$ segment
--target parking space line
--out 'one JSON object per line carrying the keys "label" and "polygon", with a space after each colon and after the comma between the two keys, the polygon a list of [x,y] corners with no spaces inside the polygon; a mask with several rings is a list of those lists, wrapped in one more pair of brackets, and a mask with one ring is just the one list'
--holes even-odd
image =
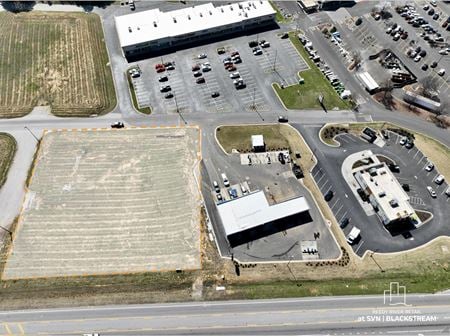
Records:
{"label": "parking space line", "polygon": [[331,205],[331,210],[333,210],[334,206],[338,203],[340,199],[338,197],[332,206]]}
{"label": "parking space line", "polygon": [[335,217],[337,217],[338,213],[342,210],[343,206],[343,204],[342,204],[339,209],[335,212]]}
{"label": "parking space line", "polygon": [[322,188],[326,186],[328,182],[328,178],[323,185],[322,183],[322,186],[318,188],[321,190],[322,192]]}
{"label": "parking space line", "polygon": [[358,253],[359,249],[361,248],[365,241],[361,241],[359,245],[355,251],[355,253]]}
{"label": "parking space line", "polygon": [[[324,194],[328,193],[332,188],[334,186],[330,185],[329,189],[327,189],[327,190]],[[328,180],[327,181],[328,183]]]}
{"label": "parking space line", "polygon": [[340,222],[344,219],[348,212],[347,210],[343,215],[339,221]]}

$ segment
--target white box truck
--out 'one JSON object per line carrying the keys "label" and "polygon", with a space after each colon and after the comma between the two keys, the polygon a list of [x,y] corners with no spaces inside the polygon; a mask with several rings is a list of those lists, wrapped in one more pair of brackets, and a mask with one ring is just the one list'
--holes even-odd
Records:
{"label": "white box truck", "polygon": [[360,229],[356,228],[358,227],[353,227],[347,237],[347,242],[351,245],[353,245],[358,239],[360,235]]}
{"label": "white box truck", "polygon": [[221,175],[223,182],[223,183],[225,187],[229,187],[230,185],[229,181],[226,175],[224,174],[226,173],[222,173]]}

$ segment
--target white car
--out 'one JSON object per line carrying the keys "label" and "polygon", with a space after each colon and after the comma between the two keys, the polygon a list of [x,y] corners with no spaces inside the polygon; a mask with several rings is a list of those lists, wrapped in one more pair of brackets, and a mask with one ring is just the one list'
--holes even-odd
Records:
{"label": "white car", "polygon": [[445,69],[441,68],[443,69],[441,69],[437,72],[439,76],[443,76],[445,73]]}
{"label": "white car", "polygon": [[432,198],[436,198],[436,193],[433,189],[432,187],[428,186],[427,185],[427,189],[430,194]]}
{"label": "white car", "polygon": [[407,139],[408,138],[404,137],[400,140],[399,144],[402,146],[403,146],[406,144],[407,140]]}
{"label": "white car", "polygon": [[434,164],[431,162],[429,162],[425,168],[426,171],[431,172],[434,168]]}
{"label": "white car", "polygon": [[450,186],[446,189],[445,193],[449,198],[450,196]]}
{"label": "white car", "polygon": [[235,79],[233,82],[233,83],[235,86],[238,85],[242,85],[244,82],[242,78],[237,78],[239,79]]}
{"label": "white car", "polygon": [[238,78],[240,77],[240,73],[238,72],[233,72],[235,73],[232,73],[228,76],[232,79]]}
{"label": "white car", "polygon": [[434,180],[435,183],[439,185],[441,185],[443,182],[445,178],[445,177],[441,174],[437,176]]}
{"label": "white car", "polygon": [[258,50],[253,51],[253,53],[255,56],[262,55],[262,53],[263,53],[261,49],[256,49]]}
{"label": "white car", "polygon": [[197,59],[203,59],[207,58],[207,54],[203,53],[201,55],[200,53],[197,57],[199,58]]}
{"label": "white car", "polygon": [[445,49],[441,50],[439,52],[440,55],[448,55],[448,51]]}
{"label": "white car", "polygon": [[419,62],[420,61],[422,57],[419,55],[415,57],[414,60],[415,62]]}

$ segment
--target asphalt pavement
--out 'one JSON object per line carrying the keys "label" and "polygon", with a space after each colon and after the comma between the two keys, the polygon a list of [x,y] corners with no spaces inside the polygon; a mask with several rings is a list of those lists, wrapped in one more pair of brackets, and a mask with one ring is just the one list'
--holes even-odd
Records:
{"label": "asphalt pavement", "polygon": [[81,335],[87,333],[98,333],[102,335],[244,335],[322,335],[345,334],[422,335],[448,335],[450,323],[450,296],[445,294],[394,296],[390,298],[389,295],[310,298],[211,302],[195,302],[164,304],[130,305],[11,311],[0,312],[0,333],[8,335]]}

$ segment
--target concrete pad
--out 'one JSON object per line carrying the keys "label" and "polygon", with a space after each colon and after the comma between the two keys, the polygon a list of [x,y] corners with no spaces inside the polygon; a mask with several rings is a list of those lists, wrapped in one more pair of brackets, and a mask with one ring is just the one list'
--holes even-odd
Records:
{"label": "concrete pad", "polygon": [[53,132],[47,133],[42,141],[23,211],[3,275],[3,279],[136,272],[200,268],[200,233],[199,229],[201,196],[198,182],[200,153],[199,130],[195,128],[166,128],[162,129],[133,129],[97,131]]}

